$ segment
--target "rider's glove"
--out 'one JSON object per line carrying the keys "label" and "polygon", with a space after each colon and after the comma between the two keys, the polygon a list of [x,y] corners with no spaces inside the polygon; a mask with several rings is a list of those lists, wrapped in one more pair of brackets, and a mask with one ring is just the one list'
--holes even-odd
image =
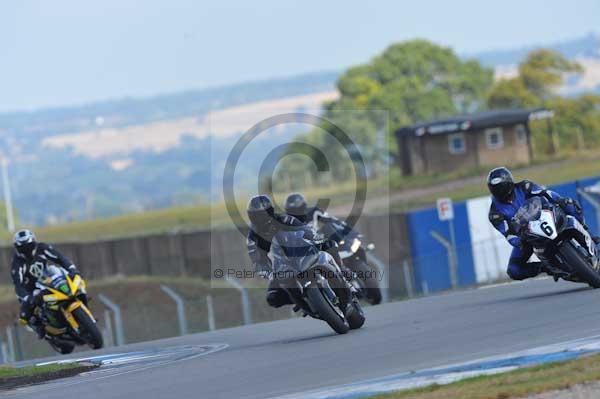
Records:
{"label": "rider's glove", "polygon": [[80,274],[79,269],[78,271],[77,267],[73,264],[67,268],[68,272],[70,278],[74,278],[75,276]]}
{"label": "rider's glove", "polygon": [[256,272],[261,277],[266,279],[270,279],[272,275],[271,265],[266,262],[261,262],[259,263],[255,263],[254,267]]}

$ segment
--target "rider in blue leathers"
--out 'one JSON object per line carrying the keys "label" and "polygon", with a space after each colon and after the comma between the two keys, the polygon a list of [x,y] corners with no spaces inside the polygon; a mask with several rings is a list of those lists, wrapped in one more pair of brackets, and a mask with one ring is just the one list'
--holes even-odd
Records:
{"label": "rider in blue leathers", "polygon": [[[530,198],[536,196],[544,197],[549,201],[562,207],[567,214],[573,216],[586,226],[581,208],[577,201],[569,198],[563,198],[555,192],[548,190],[544,187],[527,180],[515,183],[511,172],[506,167],[499,167],[490,171],[487,181],[489,190],[492,195],[492,202],[489,213],[489,220],[498,231],[506,237],[508,241],[513,247],[507,270],[508,276],[514,280],[522,280],[536,276],[543,271],[541,262],[528,262],[533,252],[531,246],[522,244],[520,238],[511,230],[510,221],[517,211]],[[597,237],[593,237],[595,242],[600,241]],[[556,281],[559,276],[555,276]]]}

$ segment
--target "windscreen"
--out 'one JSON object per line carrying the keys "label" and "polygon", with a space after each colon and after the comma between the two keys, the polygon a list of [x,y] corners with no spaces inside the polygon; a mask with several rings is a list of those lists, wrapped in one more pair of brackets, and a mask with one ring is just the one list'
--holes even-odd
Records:
{"label": "windscreen", "polygon": [[542,201],[540,197],[534,197],[530,199],[520,208],[512,219],[514,227],[518,232],[531,221],[536,220],[540,218],[541,211],[543,207]]}
{"label": "windscreen", "polygon": [[52,265],[47,267],[42,276],[42,280],[46,285],[55,288],[59,288],[62,284],[66,283],[66,279],[61,269],[56,266]]}
{"label": "windscreen", "polygon": [[318,256],[319,251],[312,241],[306,238],[306,234],[305,230],[296,230],[292,231],[282,231],[276,234],[272,242],[271,251],[274,258],[274,271],[289,270],[303,271],[307,266],[312,261]]}

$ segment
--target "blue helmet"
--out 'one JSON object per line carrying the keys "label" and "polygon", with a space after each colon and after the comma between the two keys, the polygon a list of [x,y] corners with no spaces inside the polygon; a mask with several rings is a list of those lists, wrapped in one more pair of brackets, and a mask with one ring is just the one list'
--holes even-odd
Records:
{"label": "blue helmet", "polygon": [[498,200],[502,202],[508,202],[512,199],[515,187],[515,185],[512,173],[505,167],[498,167],[490,171],[487,180],[488,189],[493,196]]}

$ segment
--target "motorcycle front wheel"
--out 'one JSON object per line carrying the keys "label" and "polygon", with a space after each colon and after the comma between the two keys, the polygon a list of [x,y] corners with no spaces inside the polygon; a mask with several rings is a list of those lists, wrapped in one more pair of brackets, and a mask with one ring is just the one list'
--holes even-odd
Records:
{"label": "motorcycle front wheel", "polygon": [[103,338],[101,333],[95,321],[80,307],[73,311],[73,316],[79,324],[81,332],[80,335],[92,349],[101,349],[103,346]]}
{"label": "motorcycle front wheel", "polygon": [[567,242],[560,247],[559,252],[561,256],[567,264],[575,273],[580,278],[594,288],[600,288],[600,276],[599,272],[592,268],[592,267],[588,260],[572,243]]}
{"label": "motorcycle front wheel", "polygon": [[341,316],[335,308],[334,310],[334,306],[325,296],[325,295],[320,288],[313,287],[307,289],[306,294],[311,306],[316,312],[322,320],[326,322],[333,330],[339,334],[345,334],[349,331],[350,327],[345,317]]}

